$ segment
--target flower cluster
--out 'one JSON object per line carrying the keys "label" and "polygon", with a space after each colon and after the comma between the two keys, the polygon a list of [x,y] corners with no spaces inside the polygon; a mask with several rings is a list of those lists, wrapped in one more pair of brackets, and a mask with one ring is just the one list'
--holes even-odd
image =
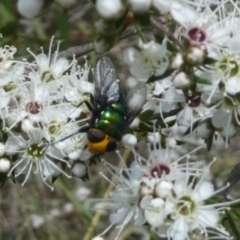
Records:
{"label": "flower cluster", "polygon": [[[239,21],[234,12],[226,12],[225,9],[225,1],[221,1],[214,9],[205,3],[205,8],[199,5],[195,6],[178,1],[172,1],[168,10],[169,17],[175,24],[171,36],[165,36],[159,41],[156,35],[154,40],[147,41],[143,38],[139,39],[138,50],[132,47],[124,50],[124,58],[129,67],[131,74],[139,80],[150,84],[151,88],[149,99],[152,104],[149,108],[153,111],[160,113],[162,123],[167,127],[168,125],[165,115],[175,117],[175,121],[178,126],[187,128],[184,130],[188,133],[195,131],[199,136],[207,142],[212,142],[213,137],[217,132],[223,138],[227,147],[231,138],[235,137],[240,126],[239,111],[239,43],[238,39],[239,33],[235,31],[239,23]],[[158,21],[159,20],[151,18],[152,24],[163,27]],[[233,7],[236,5],[232,2]],[[236,11],[240,10],[236,7]],[[225,14],[221,14],[224,10]],[[170,114],[172,110],[174,114]]]}
{"label": "flower cluster", "polygon": [[[106,202],[104,209],[110,210],[110,225],[103,234],[116,225],[121,226],[116,240],[129,222],[137,226],[146,226],[159,236],[174,240],[195,239],[231,239],[230,234],[224,228],[221,221],[229,205],[240,200],[216,203],[217,194],[230,186],[227,185],[217,190],[208,177],[211,164],[201,161],[192,161],[191,157],[206,145],[209,151],[216,138],[221,139],[227,148],[231,139],[238,135],[240,124],[240,47],[239,42],[240,10],[236,1],[230,0],[127,0],[92,0],[98,16],[95,26],[96,37],[93,45],[96,53],[102,54],[109,50],[120,40],[137,34],[137,46],[132,46],[127,40],[127,45],[120,55],[125,62],[132,76],[125,81],[118,80],[112,62],[106,60],[97,65],[95,80],[90,81],[91,70],[86,57],[84,66],[79,66],[75,56],[68,59],[59,54],[59,42],[56,47],[56,51],[52,53],[53,37],[46,55],[42,47],[40,54],[35,54],[32,50],[27,49],[29,55],[33,60],[17,60],[15,56],[17,49],[13,46],[0,46],[0,57],[0,183],[4,183],[8,178],[14,179],[24,173],[23,186],[32,172],[39,173],[44,184],[53,190],[47,179],[51,177],[53,181],[61,175],[68,177],[88,178],[88,168],[95,154],[104,153],[118,146],[117,152],[121,162],[121,167],[115,167],[102,159],[104,166],[112,176],[111,180],[105,172],[100,174],[115,187],[109,199],[91,200],[91,206],[96,209],[95,202]],[[17,6],[19,13],[27,18],[33,18],[41,12],[44,6],[43,1],[34,1],[25,9],[26,0],[19,0]],[[121,147],[130,148],[133,158],[130,164],[125,162],[119,152]],[[65,8],[77,1],[60,0],[60,4]],[[189,145],[196,145],[193,150],[185,155],[178,152],[188,149]],[[95,127],[87,134],[81,131],[85,126]],[[93,95],[93,108],[91,99],[86,99],[86,93]],[[103,107],[99,101],[106,96]],[[143,107],[142,112],[136,116]],[[182,148],[178,146],[185,143]],[[146,149],[145,154],[140,153]],[[120,142],[117,146],[116,139]]]}
{"label": "flower cluster", "polygon": [[[103,235],[115,225],[119,226],[119,232],[115,239],[117,239],[121,232],[130,222],[137,226],[146,226],[153,231],[159,236],[164,238],[176,240],[183,239],[194,239],[197,234],[199,239],[231,239],[229,234],[220,223],[221,217],[230,204],[238,201],[215,203],[211,198],[228,187],[228,185],[218,190],[214,190],[214,186],[207,178],[209,177],[211,164],[215,162],[215,158],[210,164],[204,166],[201,161],[192,161],[191,158],[202,146],[198,147],[188,154],[178,157],[173,150],[159,148],[159,143],[156,139],[151,149],[149,147],[149,158],[146,159],[140,155],[133,149],[134,159],[129,167],[126,166],[124,160],[118,152],[122,165],[120,170],[105,161],[106,167],[113,177],[111,181],[106,175],[102,174],[115,188],[111,193],[109,199],[102,199],[89,201],[95,209],[108,209],[111,213],[109,218],[111,225],[100,235]],[[100,205],[95,203],[99,201],[105,204]]]}
{"label": "flower cluster", "polygon": [[[0,48],[0,56],[2,60],[0,65],[1,83],[1,107],[0,109],[2,129],[1,155],[0,166],[1,172],[8,172],[8,176],[16,177],[25,172],[26,177],[22,184],[24,185],[32,169],[33,165],[36,165],[36,172],[39,172],[44,183],[53,188],[45,181],[50,175],[55,178],[62,174],[68,177],[72,175],[79,177],[87,177],[87,165],[85,161],[89,160],[92,155],[86,148],[86,134],[82,133],[55,144],[49,143],[60,140],[71,133],[77,132],[79,128],[88,118],[89,111],[85,105],[78,106],[84,99],[83,92],[93,93],[93,84],[88,81],[89,67],[86,61],[84,68],[80,68],[74,58],[71,62],[65,58],[58,58],[58,47],[55,53],[51,53],[53,38],[47,55],[43,52],[37,55],[29,50],[27,51],[36,59],[32,62],[14,60],[14,55],[16,52],[16,48],[12,46],[5,46]],[[72,173],[70,175],[63,171],[63,167],[70,167]]]}

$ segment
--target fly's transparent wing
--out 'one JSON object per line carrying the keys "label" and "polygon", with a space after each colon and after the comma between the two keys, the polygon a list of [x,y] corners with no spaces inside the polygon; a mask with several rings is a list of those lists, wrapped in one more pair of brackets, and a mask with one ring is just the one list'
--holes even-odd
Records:
{"label": "fly's transparent wing", "polygon": [[96,109],[100,109],[105,107],[111,103],[117,101],[119,98],[119,85],[116,76],[116,72],[112,62],[109,57],[102,57],[98,62],[96,67],[95,74],[95,80],[94,101],[94,108]]}
{"label": "fly's transparent wing", "polygon": [[139,85],[133,88],[128,91],[126,96],[124,97],[124,101],[127,108],[126,111],[126,118],[127,126],[131,124],[134,119],[138,114],[143,106],[145,102],[147,94],[147,90],[145,84],[137,84]]}

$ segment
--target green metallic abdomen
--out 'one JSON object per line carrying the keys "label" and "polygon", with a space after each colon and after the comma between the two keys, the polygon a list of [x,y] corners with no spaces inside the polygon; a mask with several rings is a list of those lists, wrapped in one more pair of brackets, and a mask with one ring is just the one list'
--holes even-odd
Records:
{"label": "green metallic abdomen", "polygon": [[121,103],[113,103],[103,111],[102,112],[98,120],[95,124],[95,127],[101,130],[110,136],[116,139],[116,140],[120,140],[125,129],[125,121],[124,116],[125,112],[124,107]]}

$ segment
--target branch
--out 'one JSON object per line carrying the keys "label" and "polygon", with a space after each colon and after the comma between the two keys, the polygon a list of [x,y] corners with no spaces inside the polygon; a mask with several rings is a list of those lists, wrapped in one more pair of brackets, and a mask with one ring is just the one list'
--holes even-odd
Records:
{"label": "branch", "polygon": [[[183,109],[180,108],[176,108],[178,109],[174,109],[168,112],[162,114],[162,115],[161,117],[160,113],[155,113],[147,120],[157,120],[164,121],[165,118],[176,115],[176,114]],[[163,119],[162,117],[163,115]]]}
{"label": "branch", "polygon": [[225,199],[227,195],[231,190],[240,180],[240,163],[239,163],[235,165],[232,170],[225,182],[224,185],[229,184],[229,187],[219,194],[220,195],[224,197]]}
{"label": "branch", "polygon": [[170,41],[171,40],[174,43],[181,48],[183,47],[181,42],[165,27],[162,23],[160,23],[159,19],[155,17],[152,17],[150,18],[151,26],[154,28],[159,31],[162,35],[166,35]]}
{"label": "branch", "polygon": [[[94,44],[93,43],[89,43],[79,46],[71,47],[64,51],[60,52],[59,51],[58,58],[62,57],[67,58],[71,58],[74,54],[76,58],[77,58],[84,55],[89,53],[93,51],[94,51]],[[129,37],[136,35],[136,29],[132,27],[129,27],[131,28],[127,28],[118,38],[118,41],[120,41]]]}
{"label": "branch", "polygon": [[71,58],[74,54],[76,57],[76,58],[89,53],[90,52],[94,50],[94,46],[93,43],[89,43],[79,46],[71,47],[64,51],[60,52],[59,51],[58,58],[64,57],[65,58]]}

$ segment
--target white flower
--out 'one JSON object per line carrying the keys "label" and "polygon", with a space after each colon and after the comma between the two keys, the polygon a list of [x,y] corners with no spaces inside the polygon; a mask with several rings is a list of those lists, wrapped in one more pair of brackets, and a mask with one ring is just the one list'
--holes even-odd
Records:
{"label": "white flower", "polygon": [[[185,172],[186,164],[183,160],[187,158],[186,157],[202,148],[202,146],[195,149],[191,152],[178,158],[174,154],[174,152],[168,149],[161,149],[161,140],[157,141],[155,138],[153,145],[153,150],[149,150],[149,155],[148,159],[146,159],[134,151],[135,159],[138,159],[138,164],[134,167],[146,177],[153,178],[157,179],[156,184],[161,180],[174,181],[179,178],[183,175],[185,175],[184,170]],[[195,174],[196,171],[201,171],[201,167],[200,167],[199,163],[195,162],[196,163],[188,163],[187,165],[191,166],[191,170],[188,174]]]}
{"label": "white flower", "polygon": [[[185,4],[182,4],[175,2],[171,6],[171,11],[170,9],[171,14],[175,21],[179,22],[183,27],[181,35],[183,35],[192,45],[192,43],[200,45],[204,45],[207,49],[209,56],[214,56],[217,49],[221,46],[227,43],[230,38],[230,28],[224,27],[223,23],[224,19],[217,19],[216,15],[218,11],[220,12],[222,8],[220,3],[216,10],[212,11],[211,8],[206,8],[205,11],[199,12],[196,11],[191,7]],[[219,16],[221,17],[221,13]]]}
{"label": "white flower", "polygon": [[86,133],[80,133],[82,134],[78,134],[72,137],[67,139],[64,141],[65,145],[66,146],[62,147],[63,152],[67,155],[69,159],[74,161],[79,160],[84,161],[89,160],[92,155],[90,151],[87,149],[86,148],[87,142],[87,138]]}
{"label": "white flower", "polygon": [[192,1],[186,0],[167,0],[169,1],[163,0],[153,0],[153,6],[157,9],[163,14],[169,12],[171,9],[173,4],[176,3],[188,4],[199,7],[202,6],[202,7],[206,7],[211,3],[215,3],[214,0],[208,0],[202,1],[196,0]]}
{"label": "white flower", "polygon": [[200,95],[196,95],[196,96],[189,94],[189,95],[187,98],[185,107],[177,114],[177,122],[179,125],[180,126],[190,127],[192,132],[192,130],[193,124],[197,121],[201,120],[201,121],[206,119],[212,116],[216,107],[216,106],[211,107],[207,108],[204,104],[201,103],[201,99]]}
{"label": "white flower", "polygon": [[[139,207],[140,195],[140,189],[141,179],[142,173],[136,172],[135,169],[135,162],[133,162],[129,168],[123,166],[123,169],[119,169],[112,166],[105,162],[105,167],[113,174],[116,184],[109,179],[103,174],[101,175],[116,187],[111,193],[110,198],[106,200],[104,206],[95,207],[96,210],[103,209],[102,208],[111,210],[111,214],[110,214],[109,218],[111,225],[100,235],[103,235],[115,225],[119,225],[119,230],[115,240],[117,240],[120,234],[127,225],[132,221],[135,226],[142,226],[145,222],[143,210]],[[95,203],[103,200],[100,199],[95,201],[89,201]],[[121,161],[125,161],[121,157],[118,152],[119,158],[120,156]],[[122,175],[123,172],[126,173],[126,176]]]}
{"label": "white flower", "polygon": [[170,86],[170,87],[166,89],[162,95],[162,96],[159,101],[160,101],[160,113],[163,112],[168,112],[173,109],[173,108],[177,103],[182,102],[186,102],[185,97],[182,92],[181,90],[181,92],[174,87]]}
{"label": "white flower", "polygon": [[153,75],[158,76],[162,74],[167,70],[169,63],[169,58],[168,60],[166,45],[167,41],[165,39],[161,45],[153,41],[151,41],[147,43],[139,42],[139,46],[142,50],[140,52],[134,48],[129,48],[124,51],[124,58],[128,65],[129,63],[131,73],[138,79],[142,81],[146,81],[147,79]]}
{"label": "white flower", "polygon": [[149,203],[144,212],[145,217],[148,222],[152,227],[155,227],[159,226],[163,224],[167,216],[164,209],[165,205],[165,201],[163,199],[159,198],[152,198]]}
{"label": "white flower", "polygon": [[46,180],[48,176],[57,176],[61,174],[61,173],[68,177],[70,177],[55,163],[56,161],[65,163],[69,167],[70,167],[69,163],[63,159],[64,157],[58,149],[54,147],[46,147],[46,143],[44,134],[41,129],[37,128],[28,133],[28,139],[26,140],[21,136],[17,136],[13,135],[9,137],[6,143],[5,151],[8,155],[12,155],[17,154],[18,158],[14,165],[11,169],[8,175],[14,172],[15,176],[16,177],[23,173],[26,173],[26,177],[22,184],[23,185],[25,184],[31,172],[34,164],[36,167],[36,174],[38,171],[44,183],[53,191],[53,187],[48,184]]}
{"label": "white flower", "polygon": [[226,81],[225,88],[225,92],[230,95],[232,96],[233,95],[237,95],[235,94],[240,93],[240,78],[239,76],[235,76],[230,78]]}
{"label": "white flower", "polygon": [[68,117],[75,111],[75,108],[71,105],[67,103],[67,104],[62,103],[57,105],[50,108],[44,108],[40,113],[39,119],[40,118],[43,130],[45,132],[46,138],[49,142],[55,141],[67,136],[70,133],[76,132],[79,128],[78,122],[70,121]]}
{"label": "white flower", "polygon": [[223,109],[219,109],[217,110],[216,110],[211,119],[212,124],[225,139],[225,145],[227,148],[229,140],[229,139],[233,137],[237,134],[237,128],[233,122],[233,117],[234,117],[238,119],[237,111],[230,111]]}
{"label": "white flower", "polygon": [[13,46],[11,46],[5,45],[4,47],[0,47],[0,56],[1,60],[0,65],[0,73],[4,73],[7,72],[10,67],[14,62],[13,60],[14,56],[14,55],[17,51],[17,48]]}
{"label": "white flower", "polygon": [[14,91],[13,95],[16,100],[10,104],[11,108],[9,112],[7,121],[10,129],[17,124],[17,123],[25,118],[28,118],[34,122],[38,122],[42,119],[40,119],[40,114],[42,110],[46,107],[49,107],[52,100],[51,96],[50,95],[50,90],[47,84],[41,84],[35,85],[34,82],[30,82],[29,86],[23,85],[19,86],[18,91]]}
{"label": "white flower", "polygon": [[68,70],[76,63],[74,56],[72,62],[69,63],[69,60],[65,58],[61,57],[58,56],[59,46],[60,42],[58,42],[57,48],[53,54],[52,51],[52,46],[54,38],[53,36],[52,38],[49,47],[49,51],[48,55],[44,54],[42,47],[41,49],[42,53],[36,55],[29,49],[27,49],[30,54],[35,58],[35,62],[33,63],[28,63],[28,67],[30,68],[29,77],[29,78],[34,79],[35,82],[39,82],[48,83],[49,85],[52,89],[51,91],[58,90],[56,89],[60,88],[64,81],[65,80],[69,79],[69,75],[65,73]]}
{"label": "white flower", "polygon": [[65,99],[73,105],[72,107],[74,108],[72,112],[69,116],[71,118],[77,118],[81,113],[82,112],[89,112],[89,110],[86,105],[82,102],[84,101],[88,101],[90,100],[86,98],[89,96],[85,94],[90,94],[92,95],[94,91],[94,87],[93,83],[88,82],[88,77],[90,69],[90,67],[86,60],[84,67],[82,68],[78,67],[80,66],[73,65],[71,72],[70,81],[66,81],[63,85],[62,91],[63,89]]}
{"label": "white flower", "polygon": [[200,122],[197,127],[196,130],[197,133],[200,137],[205,139],[209,137],[213,132],[212,125],[207,121],[203,121],[205,122]]}
{"label": "white flower", "polygon": [[[190,182],[190,177],[187,172],[184,177],[179,179],[174,183],[173,188],[173,192],[172,196],[167,198],[165,204],[169,204],[171,210],[169,213],[170,218],[168,221],[168,229],[166,233],[166,236],[175,240],[188,238],[188,234],[194,231],[199,230],[203,236],[208,236],[208,232],[211,233],[214,231],[219,235],[223,234],[228,236],[228,234],[219,223],[220,219],[220,214],[225,207],[226,209],[228,205],[237,201],[228,202],[224,202],[213,204],[206,204],[205,201],[214,195],[215,195],[227,187],[225,187],[219,190],[215,191],[212,183],[204,179],[206,173],[203,173],[197,183]],[[207,172],[209,169],[210,164],[205,170]],[[160,231],[159,234],[163,234]]]}

